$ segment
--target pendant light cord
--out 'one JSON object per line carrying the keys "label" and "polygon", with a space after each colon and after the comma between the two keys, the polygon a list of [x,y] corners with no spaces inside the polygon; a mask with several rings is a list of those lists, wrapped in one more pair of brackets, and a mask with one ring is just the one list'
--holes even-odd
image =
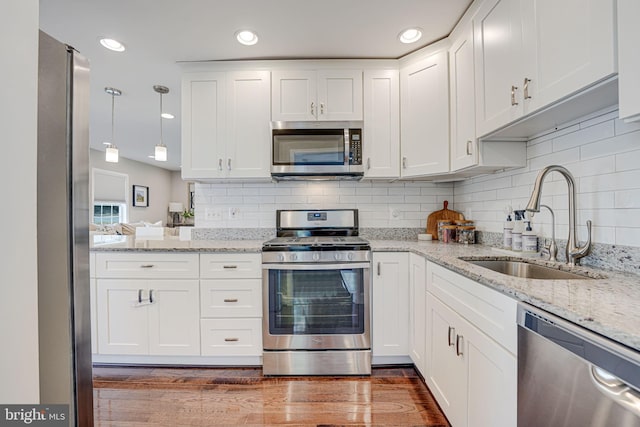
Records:
{"label": "pendant light cord", "polygon": [[111,127],[111,144],[113,147],[114,143],[114,114],[115,108],[114,110],[115,98],[115,93],[113,93],[111,94],[112,98],[112,106],[111,110],[112,114]]}
{"label": "pendant light cord", "polygon": [[163,95],[164,94],[160,93],[160,145],[164,145],[163,142],[163,130],[162,121],[163,103],[162,101]]}

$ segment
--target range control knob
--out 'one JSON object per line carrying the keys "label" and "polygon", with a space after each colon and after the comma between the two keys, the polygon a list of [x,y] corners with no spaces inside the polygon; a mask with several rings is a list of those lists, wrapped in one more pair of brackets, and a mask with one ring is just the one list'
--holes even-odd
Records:
{"label": "range control knob", "polygon": [[343,255],[339,252],[336,252],[334,255],[335,260],[340,260],[342,256]]}
{"label": "range control knob", "polygon": [[291,254],[290,259],[292,261],[296,261],[298,259],[298,255],[296,254]]}
{"label": "range control knob", "polygon": [[347,255],[348,260],[353,260],[354,256],[355,255],[351,252],[350,251]]}
{"label": "range control knob", "polygon": [[318,261],[320,258],[320,254],[318,252],[314,252],[312,256],[312,258],[314,261]]}
{"label": "range control knob", "polygon": [[277,257],[278,261],[284,261],[285,259],[285,258],[284,254],[278,254]]}

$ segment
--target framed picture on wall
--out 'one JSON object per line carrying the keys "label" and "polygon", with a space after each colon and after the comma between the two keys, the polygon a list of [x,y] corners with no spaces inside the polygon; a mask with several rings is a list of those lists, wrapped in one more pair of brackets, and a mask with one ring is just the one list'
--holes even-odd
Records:
{"label": "framed picture on wall", "polygon": [[132,205],[135,207],[149,207],[149,187],[137,185],[133,185],[133,192]]}

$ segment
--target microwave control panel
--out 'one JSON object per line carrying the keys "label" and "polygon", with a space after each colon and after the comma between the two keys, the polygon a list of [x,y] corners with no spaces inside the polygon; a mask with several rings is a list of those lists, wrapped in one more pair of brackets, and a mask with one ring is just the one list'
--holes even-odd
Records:
{"label": "microwave control panel", "polygon": [[361,129],[349,129],[350,149],[349,164],[354,165],[362,165],[362,133]]}

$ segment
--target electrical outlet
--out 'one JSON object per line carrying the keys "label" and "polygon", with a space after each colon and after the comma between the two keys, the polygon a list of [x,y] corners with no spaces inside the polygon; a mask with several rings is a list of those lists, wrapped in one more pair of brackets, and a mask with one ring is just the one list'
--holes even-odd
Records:
{"label": "electrical outlet", "polygon": [[401,213],[398,209],[391,207],[389,209],[389,219],[392,220],[397,220],[401,219]]}
{"label": "electrical outlet", "polygon": [[236,207],[230,207],[228,211],[229,220],[230,219],[236,219],[239,217],[240,209]]}
{"label": "electrical outlet", "polygon": [[205,211],[205,220],[214,221],[221,221],[222,219],[222,213],[221,209],[206,208]]}

